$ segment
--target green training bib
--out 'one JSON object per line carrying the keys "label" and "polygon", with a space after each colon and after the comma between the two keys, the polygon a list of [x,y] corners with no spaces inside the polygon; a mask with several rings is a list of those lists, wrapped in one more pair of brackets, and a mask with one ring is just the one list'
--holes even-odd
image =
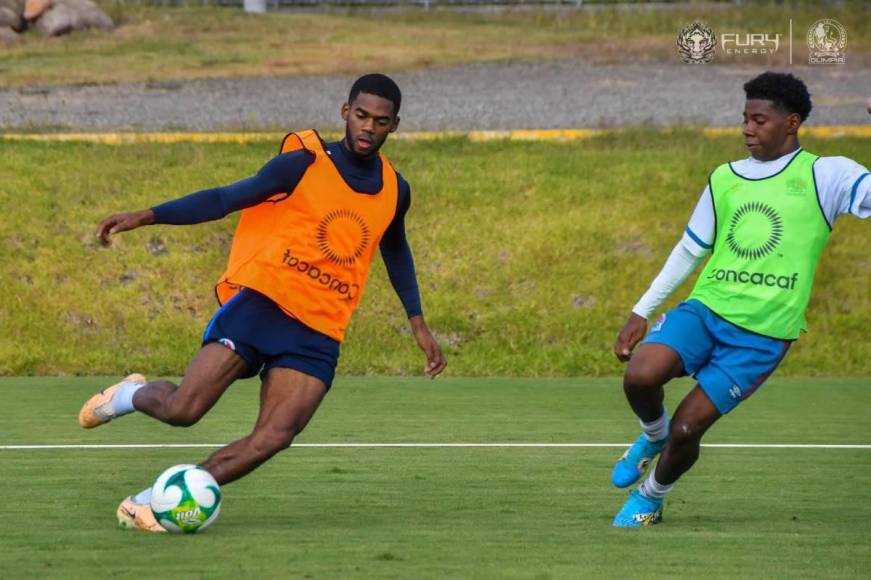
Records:
{"label": "green training bib", "polygon": [[810,298],[815,271],[821,254],[829,238],[830,227],[820,207],[812,168],[817,156],[801,150],[778,174],[762,179],[747,179],[736,174],[729,163],[719,166],[711,175],[709,184],[716,218],[716,231],[712,254],[688,299],[698,300],[729,322],[756,333],[780,339],[794,339],[806,328],[805,313]]}

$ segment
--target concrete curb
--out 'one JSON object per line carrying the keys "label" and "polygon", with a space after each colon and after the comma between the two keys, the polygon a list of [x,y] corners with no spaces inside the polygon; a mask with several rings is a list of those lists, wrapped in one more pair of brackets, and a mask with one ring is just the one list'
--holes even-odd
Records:
{"label": "concrete curb", "polygon": [[[111,132],[102,133],[0,133],[0,141],[73,142],[86,142],[113,145],[123,145],[147,143],[237,143],[280,142],[284,133],[197,133],[193,132],[153,133],[131,133]],[[499,140],[522,141],[573,141],[586,139],[600,135],[619,132],[624,129],[600,129],[579,128],[571,129],[482,130],[478,131],[427,131],[398,133],[392,138],[410,141],[422,141],[452,138],[465,138],[473,142],[482,142]],[[802,135],[826,139],[845,137],[862,137],[871,138],[871,125],[813,126],[802,129]],[[703,135],[711,138],[740,135],[740,129],[732,127],[713,127],[700,129]],[[342,134],[338,132],[323,132],[324,137],[337,138]],[[666,128],[659,130],[665,134],[674,130]]]}

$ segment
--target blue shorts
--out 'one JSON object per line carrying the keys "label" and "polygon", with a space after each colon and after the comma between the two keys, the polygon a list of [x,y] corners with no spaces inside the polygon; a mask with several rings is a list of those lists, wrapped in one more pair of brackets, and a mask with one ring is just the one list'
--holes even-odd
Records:
{"label": "blue shorts", "polygon": [[676,351],[682,360],[685,373],[695,378],[707,396],[722,414],[728,413],[742,401],[752,395],[775,370],[786,354],[793,341],[776,339],[753,333],[731,324],[697,300],[689,300],[660,316],[643,342],[665,345]]}
{"label": "blue shorts", "polygon": [[203,338],[203,345],[216,341],[237,353],[249,366],[244,378],[255,376],[259,371],[263,379],[270,368],[276,367],[291,368],[320,379],[329,388],[334,378],[339,355],[340,345],[337,341],[308,327],[285,313],[280,307],[267,297],[250,289],[243,289],[217,311],[206,328]]}

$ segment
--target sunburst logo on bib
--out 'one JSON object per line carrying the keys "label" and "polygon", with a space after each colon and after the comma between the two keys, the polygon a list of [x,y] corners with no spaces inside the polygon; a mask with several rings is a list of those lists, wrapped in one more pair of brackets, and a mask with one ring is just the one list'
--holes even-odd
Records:
{"label": "sunburst logo on bib", "polygon": [[330,212],[323,218],[318,226],[316,237],[318,246],[325,257],[337,264],[343,266],[348,266],[352,264],[365,252],[369,245],[371,236],[369,227],[362,217],[349,209],[338,209]]}
{"label": "sunburst logo on bib", "polygon": [[746,259],[759,259],[771,253],[781,242],[783,234],[782,218],[771,206],[761,202],[749,202],[739,207],[731,219],[725,242],[736,256]]}

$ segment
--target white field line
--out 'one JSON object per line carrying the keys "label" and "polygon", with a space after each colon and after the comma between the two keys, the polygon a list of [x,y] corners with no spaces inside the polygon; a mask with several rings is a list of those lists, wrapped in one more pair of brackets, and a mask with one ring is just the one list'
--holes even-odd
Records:
{"label": "white field line", "polygon": [[[429,449],[452,448],[626,448],[631,443],[299,443],[291,447],[299,448],[425,448]],[[195,443],[175,444],[38,444],[0,445],[0,450],[48,450],[93,449],[156,449],[175,448],[179,449],[196,448],[218,448],[226,445],[215,443]],[[713,448],[750,449],[871,449],[871,444],[757,444],[728,443],[724,444],[702,444],[702,447]]]}

